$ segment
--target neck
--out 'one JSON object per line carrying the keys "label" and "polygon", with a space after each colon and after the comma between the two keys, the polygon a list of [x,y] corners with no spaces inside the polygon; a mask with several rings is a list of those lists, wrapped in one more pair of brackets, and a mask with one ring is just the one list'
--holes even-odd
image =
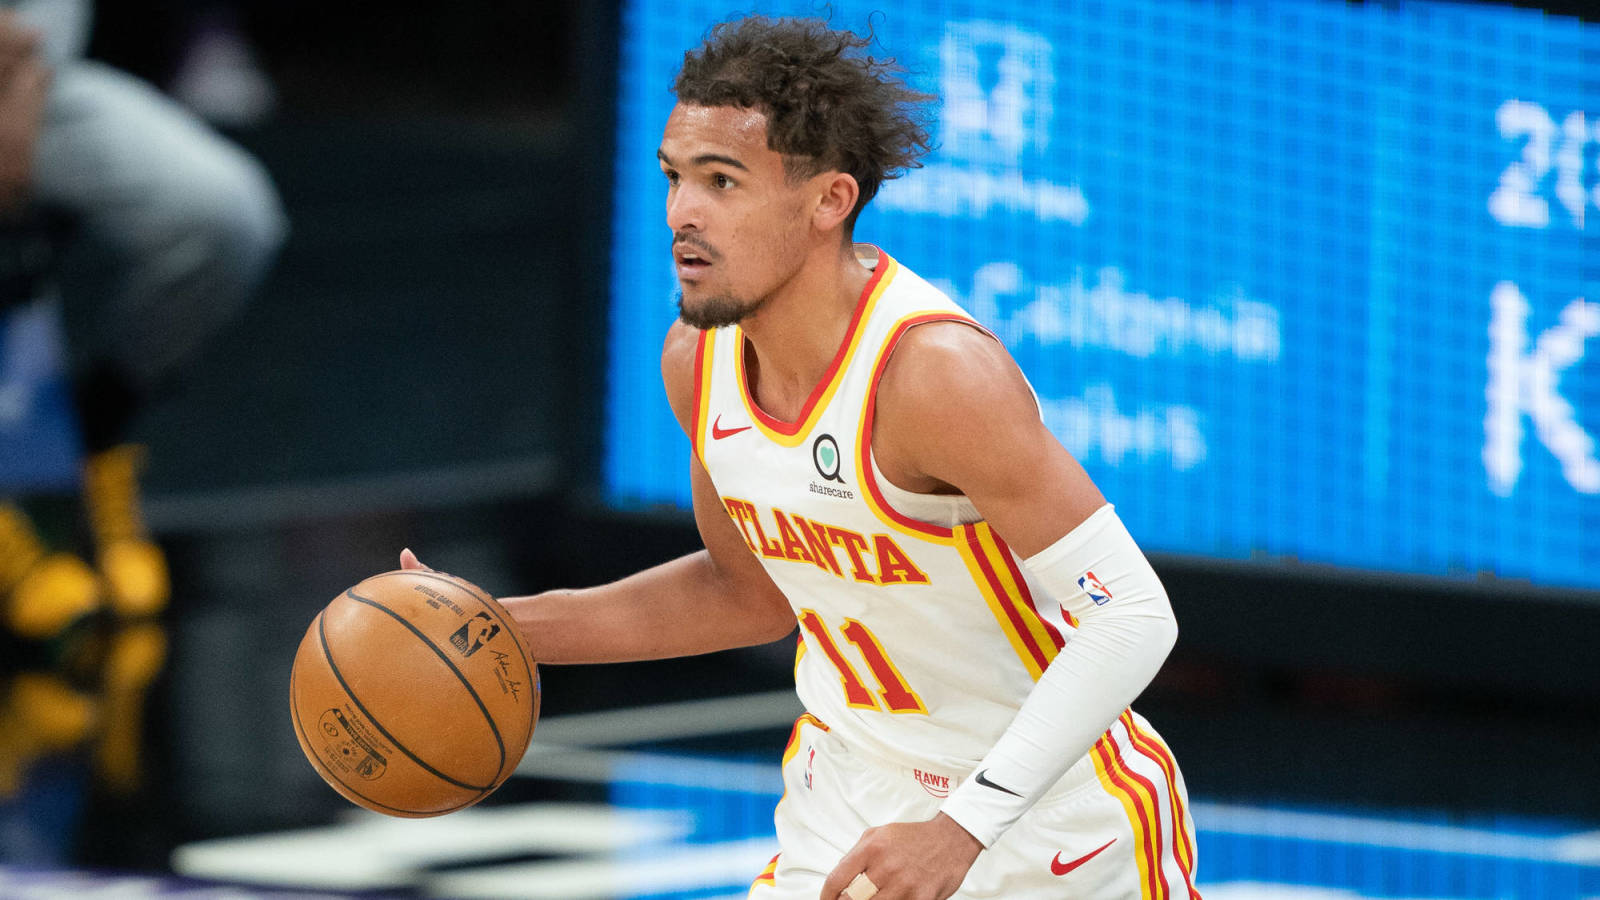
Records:
{"label": "neck", "polygon": [[819,248],[809,255],[794,277],[779,288],[756,313],[740,324],[754,351],[752,368],[758,399],[769,414],[788,419],[799,410],[832,361],[847,332],[861,294],[873,273],[857,260],[853,243],[847,242],[840,248]]}

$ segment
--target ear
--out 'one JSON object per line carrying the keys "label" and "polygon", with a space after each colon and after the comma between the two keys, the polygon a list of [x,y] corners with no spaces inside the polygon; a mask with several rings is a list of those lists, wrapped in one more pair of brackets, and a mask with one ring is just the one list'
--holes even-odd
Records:
{"label": "ear", "polygon": [[829,231],[838,227],[847,220],[854,209],[860,193],[859,186],[853,176],[843,172],[831,171],[817,175],[814,182],[818,190],[817,203],[813,211],[813,226],[819,231]]}

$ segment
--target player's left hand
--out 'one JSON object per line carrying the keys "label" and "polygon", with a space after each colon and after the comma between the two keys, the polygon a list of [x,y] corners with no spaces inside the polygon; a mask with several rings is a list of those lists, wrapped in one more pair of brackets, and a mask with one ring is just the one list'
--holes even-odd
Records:
{"label": "player's left hand", "polygon": [[466,579],[433,568],[421,562],[414,552],[407,548],[401,551],[399,558],[401,570],[410,571],[423,571],[441,575],[459,582],[474,591],[487,597],[492,595],[476,584]]}
{"label": "player's left hand", "polygon": [[401,570],[418,570],[430,572],[437,571],[421,562],[414,552],[408,548],[404,548],[401,552],[399,558]]}
{"label": "player's left hand", "polygon": [[873,900],[944,900],[956,892],[983,847],[980,842],[951,818],[941,813],[926,822],[898,823],[868,829],[825,880],[820,896],[824,900],[837,900],[855,877],[864,873],[878,889]]}

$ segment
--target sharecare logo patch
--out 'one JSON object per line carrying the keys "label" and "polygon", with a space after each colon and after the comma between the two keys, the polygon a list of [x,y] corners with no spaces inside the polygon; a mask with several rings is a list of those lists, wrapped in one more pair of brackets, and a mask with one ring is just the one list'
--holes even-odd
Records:
{"label": "sharecare logo patch", "polygon": [[944,798],[948,796],[950,789],[950,784],[948,776],[938,775],[920,770],[913,769],[914,776],[920,785],[931,795],[937,798]]}

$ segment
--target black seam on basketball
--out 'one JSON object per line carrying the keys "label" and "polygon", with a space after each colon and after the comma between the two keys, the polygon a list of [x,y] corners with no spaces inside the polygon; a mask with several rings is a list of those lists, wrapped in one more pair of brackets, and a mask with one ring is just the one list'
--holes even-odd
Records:
{"label": "black seam on basketball", "polygon": [[[497,773],[504,768],[507,756],[504,742],[493,717],[473,686],[451,660],[449,656],[412,623],[378,601],[355,594],[352,588],[345,593],[351,598],[380,610],[394,619],[409,630],[443,662],[450,668],[477,705],[496,740],[500,758]],[[488,790],[494,790],[492,785]]]}
{"label": "black seam on basketball", "polygon": [[[478,713],[483,713],[483,721],[490,723],[490,732],[494,732],[494,746],[498,746],[501,761],[494,771],[497,773],[506,768],[506,742],[499,732],[499,726],[491,715],[488,706],[483,705],[483,698],[478,696],[478,692],[450,659],[450,655],[442,650],[415,626],[393,610],[368,597],[359,596],[353,588],[346,592],[350,598],[385,612],[396,621],[407,628],[437,657],[456,674],[456,678],[472,697],[472,701],[478,705]],[[486,790],[494,791],[494,785],[490,785]]]}
{"label": "black seam on basketball", "polygon": [[521,634],[514,622],[503,615],[504,607],[486,593],[481,595],[466,583],[452,576],[420,570],[396,570],[391,572],[381,573],[373,578],[395,575],[411,575],[432,578],[465,590],[502,624],[515,643],[527,654],[524,660],[526,677],[532,678],[532,672],[527,670],[527,660],[532,658],[531,650],[525,646],[521,638]]}
{"label": "black seam on basketball", "polygon": [[[349,686],[333,659],[326,640],[325,627],[319,622],[319,637],[325,658],[332,673],[350,699],[373,726],[399,750],[428,772],[453,785],[467,789],[486,793],[494,788],[492,783],[487,787],[464,782],[447,775],[428,764],[395,738],[364,705]],[[372,601],[362,598],[347,589],[347,595],[354,599],[379,609],[396,619],[421,637],[414,627],[407,623],[392,611]],[[467,688],[485,715],[498,743],[500,739],[498,732],[483,705],[469,684]],[[443,659],[460,679],[465,680],[447,659]],[[423,642],[438,655],[438,650],[424,637]],[[504,764],[504,750],[501,746],[502,768]]]}
{"label": "black seam on basketball", "polygon": [[[537,678],[528,663],[533,657],[531,651],[524,643],[516,624],[500,614],[505,609],[485,593],[482,597],[466,583],[454,577],[435,572],[413,569],[403,569],[382,573],[372,578],[396,575],[411,575],[431,578],[465,590],[505,627],[506,632],[523,653],[524,674],[531,691],[537,687]],[[537,708],[529,718],[523,746],[528,746],[535,726]],[[504,754],[502,750],[502,768],[504,765]]]}
{"label": "black seam on basketball", "polygon": [[374,806],[409,816],[421,816],[441,814],[451,812],[464,807],[460,806],[434,813],[422,810],[410,810],[391,806],[378,801],[356,789],[319,760],[312,749],[315,745],[310,740],[302,724],[298,711],[298,701],[294,686],[295,680],[293,669],[291,669],[291,714],[296,730],[308,751],[307,757],[319,774],[338,783],[347,790]]}
{"label": "black seam on basketball", "polygon": [[[525,652],[528,659],[532,658],[531,650],[523,644],[520,632],[514,622],[502,614],[505,608],[486,593],[481,595],[469,585],[453,576],[419,570],[398,570],[382,573],[373,578],[400,574],[426,577],[441,581],[464,590],[477,601],[502,624],[515,643]],[[524,658],[525,674],[531,679],[533,674],[527,670],[527,660]]]}

